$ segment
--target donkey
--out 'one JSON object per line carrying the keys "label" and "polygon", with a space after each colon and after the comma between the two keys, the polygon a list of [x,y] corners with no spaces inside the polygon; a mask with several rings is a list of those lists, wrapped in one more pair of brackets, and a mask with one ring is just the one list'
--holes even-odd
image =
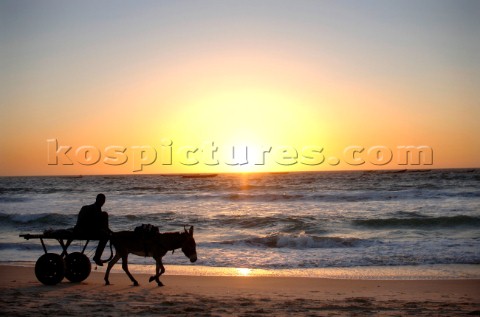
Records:
{"label": "donkey", "polygon": [[110,270],[121,257],[122,261],[122,267],[132,282],[134,286],[138,286],[138,283],[131,274],[128,269],[128,254],[132,253],[139,256],[150,256],[154,258],[156,262],[156,274],[150,277],[149,282],[156,281],[159,287],[164,285],[159,278],[165,271],[162,261],[163,256],[169,251],[181,248],[186,257],[193,263],[197,260],[196,245],[193,235],[193,225],[188,231],[185,227],[183,232],[156,233],[153,237],[146,239],[131,231],[124,231],[113,233],[111,237],[111,243],[115,248],[115,254],[112,259],[108,264],[104,278],[106,285],[110,285],[109,278]]}

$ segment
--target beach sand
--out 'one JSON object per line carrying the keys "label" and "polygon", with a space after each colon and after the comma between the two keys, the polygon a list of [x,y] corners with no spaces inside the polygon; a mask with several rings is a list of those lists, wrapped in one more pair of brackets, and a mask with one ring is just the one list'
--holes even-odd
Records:
{"label": "beach sand", "polygon": [[231,277],[187,276],[165,275],[161,279],[165,286],[160,288],[154,283],[148,283],[149,274],[134,274],[141,286],[134,287],[124,273],[112,273],[109,286],[104,285],[102,272],[93,272],[85,282],[76,284],[66,281],[54,286],[46,286],[37,281],[33,267],[27,267],[0,265],[0,314],[4,316],[36,316],[40,315],[59,316],[140,316],[144,315],[181,316],[381,316],[465,316],[480,315],[480,280],[362,280],[280,277],[259,277],[245,276]]}

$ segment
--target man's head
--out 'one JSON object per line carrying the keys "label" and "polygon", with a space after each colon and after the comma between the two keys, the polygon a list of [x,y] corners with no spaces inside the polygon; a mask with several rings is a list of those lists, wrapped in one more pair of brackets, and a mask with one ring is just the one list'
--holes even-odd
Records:
{"label": "man's head", "polygon": [[106,198],[104,194],[101,193],[96,196],[96,200],[95,204],[101,207],[102,206],[104,205]]}

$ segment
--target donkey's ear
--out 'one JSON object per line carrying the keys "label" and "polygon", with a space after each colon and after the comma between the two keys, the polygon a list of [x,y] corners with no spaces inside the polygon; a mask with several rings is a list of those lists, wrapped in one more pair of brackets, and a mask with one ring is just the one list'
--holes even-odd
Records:
{"label": "donkey's ear", "polygon": [[189,234],[192,235],[193,235],[194,228],[192,225],[189,230]]}

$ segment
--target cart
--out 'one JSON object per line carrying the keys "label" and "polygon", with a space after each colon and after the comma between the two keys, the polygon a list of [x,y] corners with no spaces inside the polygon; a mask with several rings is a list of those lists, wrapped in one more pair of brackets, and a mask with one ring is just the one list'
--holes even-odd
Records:
{"label": "cart", "polygon": [[[54,285],[60,282],[65,278],[70,281],[78,283],[85,280],[90,275],[91,269],[91,263],[89,259],[84,253],[90,240],[100,240],[100,237],[80,235],[75,233],[72,229],[63,229],[61,230],[48,230],[41,234],[21,234],[20,236],[27,240],[34,239],[39,239],[45,253],[37,259],[35,266],[35,275],[40,282],[46,285]],[[49,253],[44,242],[45,239],[50,239],[57,240],[63,250],[61,254]],[[76,252],[68,253],[68,248],[74,240],[85,241],[81,252]]]}

